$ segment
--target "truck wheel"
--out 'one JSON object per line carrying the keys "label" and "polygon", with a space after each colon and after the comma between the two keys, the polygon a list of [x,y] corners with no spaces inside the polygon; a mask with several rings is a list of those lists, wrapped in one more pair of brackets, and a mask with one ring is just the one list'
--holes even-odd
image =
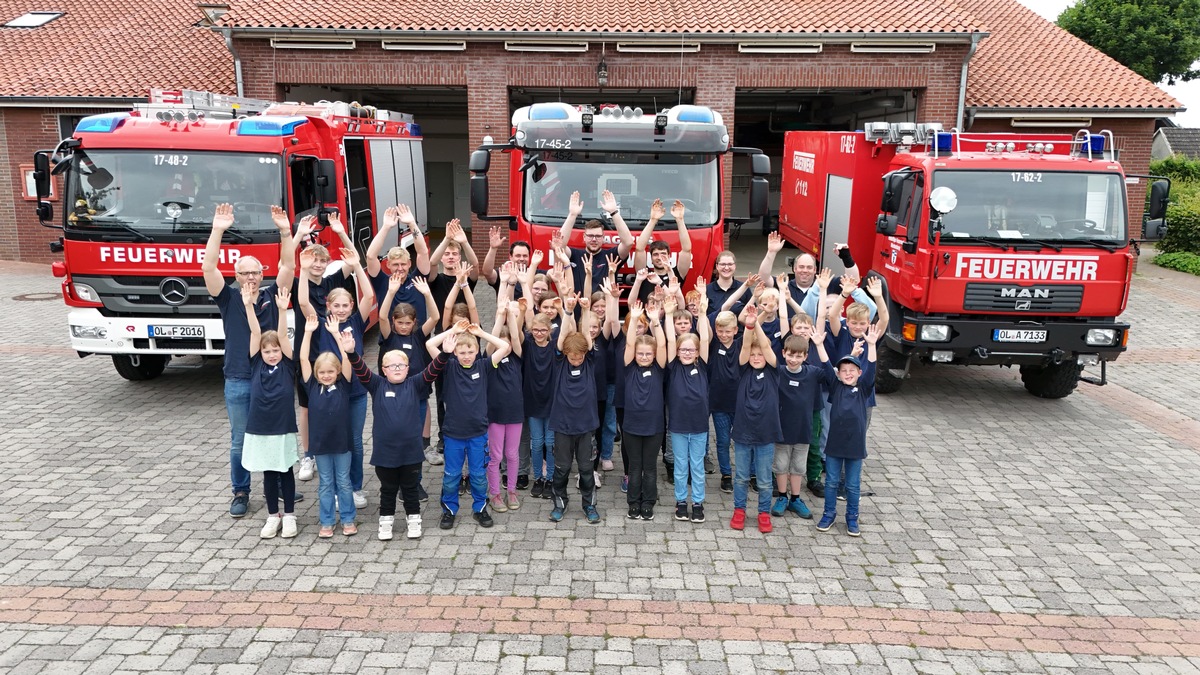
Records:
{"label": "truck wheel", "polygon": [[877,393],[887,394],[894,393],[900,390],[904,382],[903,376],[909,357],[884,346],[880,345],[877,351],[877,363],[875,389]]}
{"label": "truck wheel", "polygon": [[1053,399],[1063,398],[1071,394],[1077,386],[1081,369],[1074,360],[1045,366],[1021,365],[1020,372],[1025,388],[1037,397]]}
{"label": "truck wheel", "polygon": [[113,364],[118,373],[124,378],[131,381],[142,381],[156,378],[164,371],[169,357],[162,355],[113,355]]}

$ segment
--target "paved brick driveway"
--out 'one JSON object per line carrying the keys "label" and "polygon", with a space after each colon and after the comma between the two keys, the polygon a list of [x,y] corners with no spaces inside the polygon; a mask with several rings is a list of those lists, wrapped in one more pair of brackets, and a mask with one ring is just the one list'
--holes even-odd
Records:
{"label": "paved brick driveway", "polygon": [[302,534],[292,541],[257,539],[263,502],[254,495],[251,518],[238,522],[227,517],[227,436],[219,364],[173,370],[149,384],[122,381],[104,357],[77,358],[65,345],[65,311],[46,266],[0,263],[0,357],[9,374],[0,414],[0,669],[9,672],[450,672],[471,673],[542,671],[684,673],[818,670],[824,672],[1200,672],[1200,469],[1200,280],[1143,264],[1131,296],[1132,350],[1109,371],[1112,385],[1084,388],[1064,401],[1041,401],[1026,394],[1013,370],[945,368],[917,370],[901,395],[881,398],[871,433],[860,541],[789,516],[769,535],[727,529],[732,500],[710,481],[709,522],[699,526],[671,521],[664,505],[654,523],[627,522],[613,479],[599,492],[604,523],[587,527],[576,512],[557,525],[547,521],[549,503],[530,500],[486,531],[464,517],[449,534],[435,529],[436,496],[426,508],[427,533],[420,542],[376,540],[377,484],[368,471],[370,500],[359,537],[316,540],[315,483],[303,484],[310,498],[298,507]]}

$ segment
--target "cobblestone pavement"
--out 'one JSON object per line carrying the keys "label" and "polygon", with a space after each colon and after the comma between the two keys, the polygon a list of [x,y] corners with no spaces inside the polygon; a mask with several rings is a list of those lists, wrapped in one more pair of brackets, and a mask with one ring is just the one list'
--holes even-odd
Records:
{"label": "cobblestone pavement", "polygon": [[879,398],[865,472],[861,539],[848,538],[840,523],[824,535],[797,518],[775,519],[775,533],[734,532],[727,525],[732,499],[709,480],[708,523],[674,522],[665,503],[654,522],[626,521],[615,472],[599,492],[603,524],[588,527],[577,508],[559,525],[548,521],[549,502],[529,499],[487,531],[465,517],[448,533],[437,529],[436,469],[426,471],[425,536],[418,542],[376,540],[377,482],[369,470],[359,536],[316,539],[316,483],[302,483],[299,538],[262,541],[257,536],[265,510],[257,493],[246,520],[228,518],[227,428],[218,362],[173,369],[151,383],[124,382],[104,356],[80,359],[67,347],[65,311],[46,266],[0,263],[0,357],[13,375],[0,402],[0,457],[0,672],[129,672],[595,672],[697,673],[796,672],[1200,672],[1200,447],[1199,279],[1153,267],[1144,259],[1130,298],[1131,351],[1109,369],[1108,387],[1085,386],[1066,400],[1044,401],[1026,394],[1015,370],[918,367],[901,394]]}

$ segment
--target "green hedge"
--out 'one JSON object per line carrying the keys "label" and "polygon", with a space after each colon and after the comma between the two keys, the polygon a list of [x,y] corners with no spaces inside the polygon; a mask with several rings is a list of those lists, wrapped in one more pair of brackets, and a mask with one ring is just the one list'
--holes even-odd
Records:
{"label": "green hedge", "polygon": [[1153,263],[1159,266],[1184,272],[1200,276],[1200,255],[1188,252],[1176,252],[1159,254],[1153,259]]}
{"label": "green hedge", "polygon": [[1167,220],[1168,226],[1167,233],[1157,245],[1159,253],[1200,253],[1200,200],[1188,200],[1176,204],[1173,197],[1172,202],[1167,211]]}

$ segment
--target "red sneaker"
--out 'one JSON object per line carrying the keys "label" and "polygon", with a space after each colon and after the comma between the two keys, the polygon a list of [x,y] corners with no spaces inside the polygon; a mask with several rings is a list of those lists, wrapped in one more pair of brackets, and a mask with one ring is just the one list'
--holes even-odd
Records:
{"label": "red sneaker", "polygon": [[772,530],[771,515],[766,512],[761,512],[758,517],[758,528],[761,533],[770,533]]}
{"label": "red sneaker", "polygon": [[730,524],[730,528],[737,530],[743,530],[745,523],[745,508],[735,508]]}

